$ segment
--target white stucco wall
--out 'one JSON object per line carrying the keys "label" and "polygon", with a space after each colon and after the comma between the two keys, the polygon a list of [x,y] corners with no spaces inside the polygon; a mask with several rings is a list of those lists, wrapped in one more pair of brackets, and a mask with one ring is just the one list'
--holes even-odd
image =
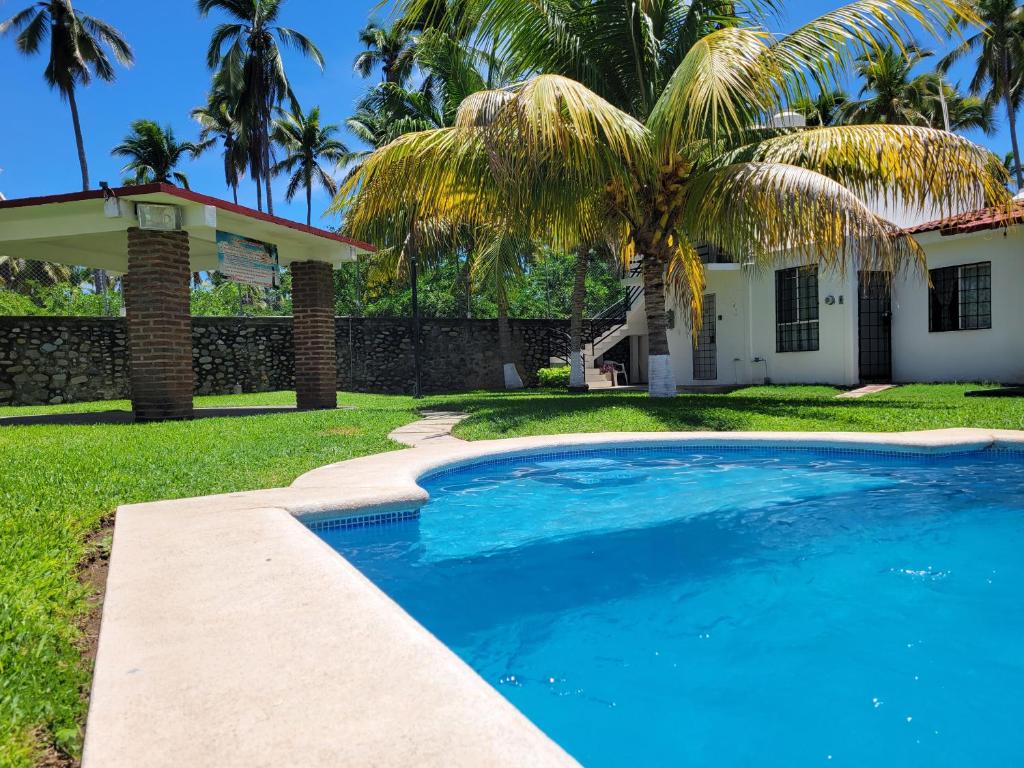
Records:
{"label": "white stucco wall", "polygon": [[893,293],[893,378],[897,382],[986,381],[1010,383],[1024,382],[1024,228],[1019,227],[1008,232],[1000,229],[947,237],[932,232],[921,236],[919,240],[926,250],[929,269],[986,261],[992,264],[992,328],[932,333],[928,329],[929,298],[926,281],[922,277],[909,276],[896,280]]}
{"label": "white stucco wall", "polygon": [[[857,382],[856,311],[856,278],[823,271],[819,275],[819,351],[776,353],[775,301],[775,270],[756,273],[746,269],[722,269],[715,266],[708,270],[706,294],[716,294],[717,314],[718,380],[693,380],[693,348],[689,329],[684,322],[677,322],[675,329],[669,332],[669,343],[678,384],[682,385],[707,384],[728,385],[761,384],[767,379],[774,383],[823,383],[849,385]],[[675,308],[677,318],[686,318],[685,309],[670,303]],[[829,294],[837,300],[831,307],[824,302]]]}
{"label": "white stucco wall", "polygon": [[[849,385],[857,382],[856,312],[857,308],[856,273],[844,275],[821,269],[818,278],[819,310],[819,349],[815,351],[776,353],[775,296],[775,275],[773,270],[750,276],[751,314],[754,321],[751,325],[752,356],[767,360],[767,377],[773,383],[815,383]],[[835,303],[827,306],[825,299],[833,295]]]}
{"label": "white stucco wall", "polygon": [[689,314],[688,309],[675,303],[669,304],[675,309],[676,327],[668,332],[669,344],[677,385],[724,385],[747,384],[751,382],[750,373],[748,335],[748,311],[747,282],[744,272],[735,265],[711,265],[707,272],[705,294],[714,294],[716,298],[716,337],[718,378],[714,380],[693,380],[693,350],[692,333],[687,321]]}

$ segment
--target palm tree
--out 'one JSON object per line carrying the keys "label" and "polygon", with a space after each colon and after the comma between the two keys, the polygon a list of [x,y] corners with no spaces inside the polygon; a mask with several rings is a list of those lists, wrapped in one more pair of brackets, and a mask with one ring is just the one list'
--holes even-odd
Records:
{"label": "palm tree", "polygon": [[930,127],[957,132],[975,129],[989,135],[995,132],[994,105],[990,100],[963,94],[958,84],[946,82],[941,72],[920,75],[914,79],[917,83],[916,88],[923,96],[921,111]]}
{"label": "palm tree", "polygon": [[170,126],[162,127],[154,121],[141,119],[131,123],[131,131],[120,144],[113,148],[111,155],[129,160],[120,172],[134,174],[133,182],[137,184],[154,182],[165,183],[175,183],[187,189],[189,185],[186,175],[176,170],[177,166],[185,156],[195,157],[198,150],[196,144],[187,141],[179,142]]}
{"label": "palm tree", "polygon": [[[955,62],[971,54],[975,56],[975,70],[969,86],[972,94],[985,96],[986,100],[1001,101],[1006,112],[1014,164],[1014,171],[1018,188],[1024,188],[1024,175],[1016,127],[1016,118],[1024,91],[1024,6],[1018,5],[1016,0],[971,0],[968,4],[972,14],[965,18],[953,18],[948,26],[952,29],[961,27],[972,33],[966,37],[939,63],[945,71]],[[967,23],[974,18],[981,19],[980,31],[975,25]]]}
{"label": "palm tree", "polygon": [[675,395],[664,304],[665,281],[690,305],[692,327],[699,328],[704,269],[693,243],[708,243],[764,266],[785,258],[817,261],[825,268],[843,268],[855,259],[862,269],[895,269],[908,262],[924,265],[921,248],[898,227],[875,214],[864,201],[895,194],[913,208],[936,204],[944,213],[1003,200],[1007,194],[991,153],[956,135],[927,128],[889,125],[829,126],[779,134],[763,128],[812,82],[834,87],[840,63],[853,52],[875,49],[907,31],[906,16],[933,28],[948,22],[957,7],[938,0],[925,6],[913,0],[857,0],[779,38],[741,21],[723,23],[720,5],[708,6],[709,14],[683,13],[679,2],[622,5],[614,0],[595,0],[585,5],[523,3],[518,0],[465,0],[474,6],[482,32],[503,35],[502,56],[524,69],[562,71],[564,76],[541,75],[513,88],[473,96],[463,103],[455,127],[409,134],[376,151],[339,193],[338,204],[348,203],[347,225],[357,231],[415,201],[422,211],[456,220],[510,220],[561,247],[600,241],[614,228],[624,260],[642,256],[649,341],[649,392],[655,396]]}
{"label": "palm tree", "polygon": [[415,61],[416,40],[411,34],[407,25],[400,22],[386,28],[372,21],[360,31],[357,39],[365,48],[355,57],[354,70],[365,78],[370,76],[376,67],[381,66],[382,81],[398,85],[405,83],[410,75]]}
{"label": "palm tree", "polygon": [[923,110],[925,95],[921,88],[926,82],[911,77],[911,71],[918,63],[935,54],[912,44],[903,49],[887,44],[876,51],[859,57],[855,66],[856,72],[864,81],[857,100],[847,101],[842,110],[845,122],[857,124],[883,123],[905,125],[928,125],[928,119]]}
{"label": "palm tree", "polygon": [[865,81],[857,100],[846,101],[840,111],[843,121],[854,124],[879,123],[921,125],[953,131],[978,129],[990,134],[994,128],[991,103],[960,93],[958,86],[945,80],[941,71],[910,76],[914,66],[934,54],[911,44],[905,51],[889,45],[858,59],[855,69]]}
{"label": "palm tree", "polygon": [[480,232],[481,246],[473,258],[472,267],[474,281],[491,289],[497,306],[498,345],[505,388],[509,390],[523,389],[523,381],[515,363],[508,312],[509,302],[509,290],[511,284],[523,276],[525,264],[533,249],[533,244],[527,236],[516,232],[508,225]]}
{"label": "palm tree", "polygon": [[118,30],[97,18],[75,12],[70,0],[44,0],[36,2],[0,24],[0,35],[17,30],[16,46],[25,56],[37,53],[49,35],[49,55],[44,77],[49,86],[57,90],[70,107],[81,172],[83,192],[90,188],[88,167],[75,92],[79,85],[87,85],[96,77],[107,82],[114,81],[116,74],[106,49],[124,66],[130,66],[134,60],[131,48]]}
{"label": "palm tree", "polygon": [[[222,24],[215,29],[207,51],[207,63],[212,71],[220,67],[238,67],[242,74],[242,107],[246,112],[250,127],[249,145],[250,151],[249,164],[253,177],[262,177],[266,193],[267,211],[273,214],[271,148],[270,133],[273,109],[288,97],[296,107],[294,96],[284,69],[279,44],[293,47],[314,61],[322,71],[324,64],[323,55],[309,38],[295,30],[276,23],[284,0],[196,0],[200,14],[204,18],[211,10],[221,9],[235,21]],[[227,53],[223,54],[224,45],[228,45]]]}
{"label": "palm tree", "polygon": [[311,225],[312,191],[314,183],[318,183],[333,197],[337,192],[337,184],[334,179],[320,164],[324,159],[337,166],[349,153],[348,147],[333,137],[338,133],[338,125],[321,125],[319,107],[313,107],[306,116],[299,112],[283,114],[275,121],[271,138],[285,151],[285,157],[273,167],[274,174],[291,174],[286,192],[286,200],[291,201],[300,188],[305,190],[307,207],[307,225]]}
{"label": "palm tree", "polygon": [[199,124],[201,128],[196,149],[196,157],[218,144],[222,147],[222,154],[225,182],[232,191],[233,200],[237,205],[239,182],[248,165],[248,148],[246,144],[246,129],[236,114],[240,104],[240,79],[231,78],[223,68],[215,74],[212,87],[205,106],[193,109],[191,115]]}

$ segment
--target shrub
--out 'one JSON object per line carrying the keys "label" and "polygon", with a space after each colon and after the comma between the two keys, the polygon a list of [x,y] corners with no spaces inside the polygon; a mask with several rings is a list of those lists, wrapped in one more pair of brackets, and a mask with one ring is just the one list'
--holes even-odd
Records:
{"label": "shrub", "polygon": [[559,388],[564,388],[568,386],[570,370],[568,366],[542,368],[537,371],[540,386],[544,387]]}

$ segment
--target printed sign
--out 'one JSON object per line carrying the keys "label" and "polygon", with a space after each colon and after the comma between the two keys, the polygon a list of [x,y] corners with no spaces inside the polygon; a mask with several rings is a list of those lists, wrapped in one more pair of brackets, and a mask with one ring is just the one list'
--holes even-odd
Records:
{"label": "printed sign", "polygon": [[279,260],[276,246],[218,230],[216,237],[219,271],[229,280],[250,285],[264,287],[279,287]]}

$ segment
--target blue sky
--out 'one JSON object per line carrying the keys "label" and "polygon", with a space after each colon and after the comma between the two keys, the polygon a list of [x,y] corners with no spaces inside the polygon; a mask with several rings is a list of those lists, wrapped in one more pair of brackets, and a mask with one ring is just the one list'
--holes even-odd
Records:
{"label": "blue sky", "polygon": [[[79,104],[93,186],[103,179],[115,183],[122,178],[119,161],[110,156],[110,149],[122,139],[133,119],[144,117],[171,124],[180,138],[194,138],[197,130],[189,115],[190,109],[203,103],[210,76],[205,64],[206,47],[216,19],[199,19],[193,0],[142,0],[76,0],[75,6],[118,27],[134,47],[136,63],[132,69],[120,70],[115,84],[95,83],[80,93]],[[10,38],[0,38],[0,91],[5,109],[0,122],[0,190],[10,198],[74,191],[81,185],[68,108],[42,81],[43,57],[27,58],[17,53]],[[359,46],[355,35],[377,5],[377,0],[287,0],[280,21],[311,36],[325,54],[327,68],[322,74],[313,63],[286,52],[286,68],[303,106],[320,105],[325,121],[341,123],[351,112],[366,83],[351,68]],[[227,198],[219,157],[213,152],[183,167],[196,191]],[[780,27],[789,29],[840,3],[797,0],[786,5],[787,16]],[[275,213],[304,221],[304,202],[298,198],[290,205],[283,201],[283,180],[275,185]],[[1003,155],[1010,146],[1004,126],[995,137],[971,136]],[[0,0],[0,20],[27,6],[32,0]],[[328,201],[322,191],[314,196],[314,224],[335,224],[331,218],[316,220]],[[256,205],[252,184],[244,181],[240,190],[240,203]],[[952,77],[967,78],[962,66]]]}

